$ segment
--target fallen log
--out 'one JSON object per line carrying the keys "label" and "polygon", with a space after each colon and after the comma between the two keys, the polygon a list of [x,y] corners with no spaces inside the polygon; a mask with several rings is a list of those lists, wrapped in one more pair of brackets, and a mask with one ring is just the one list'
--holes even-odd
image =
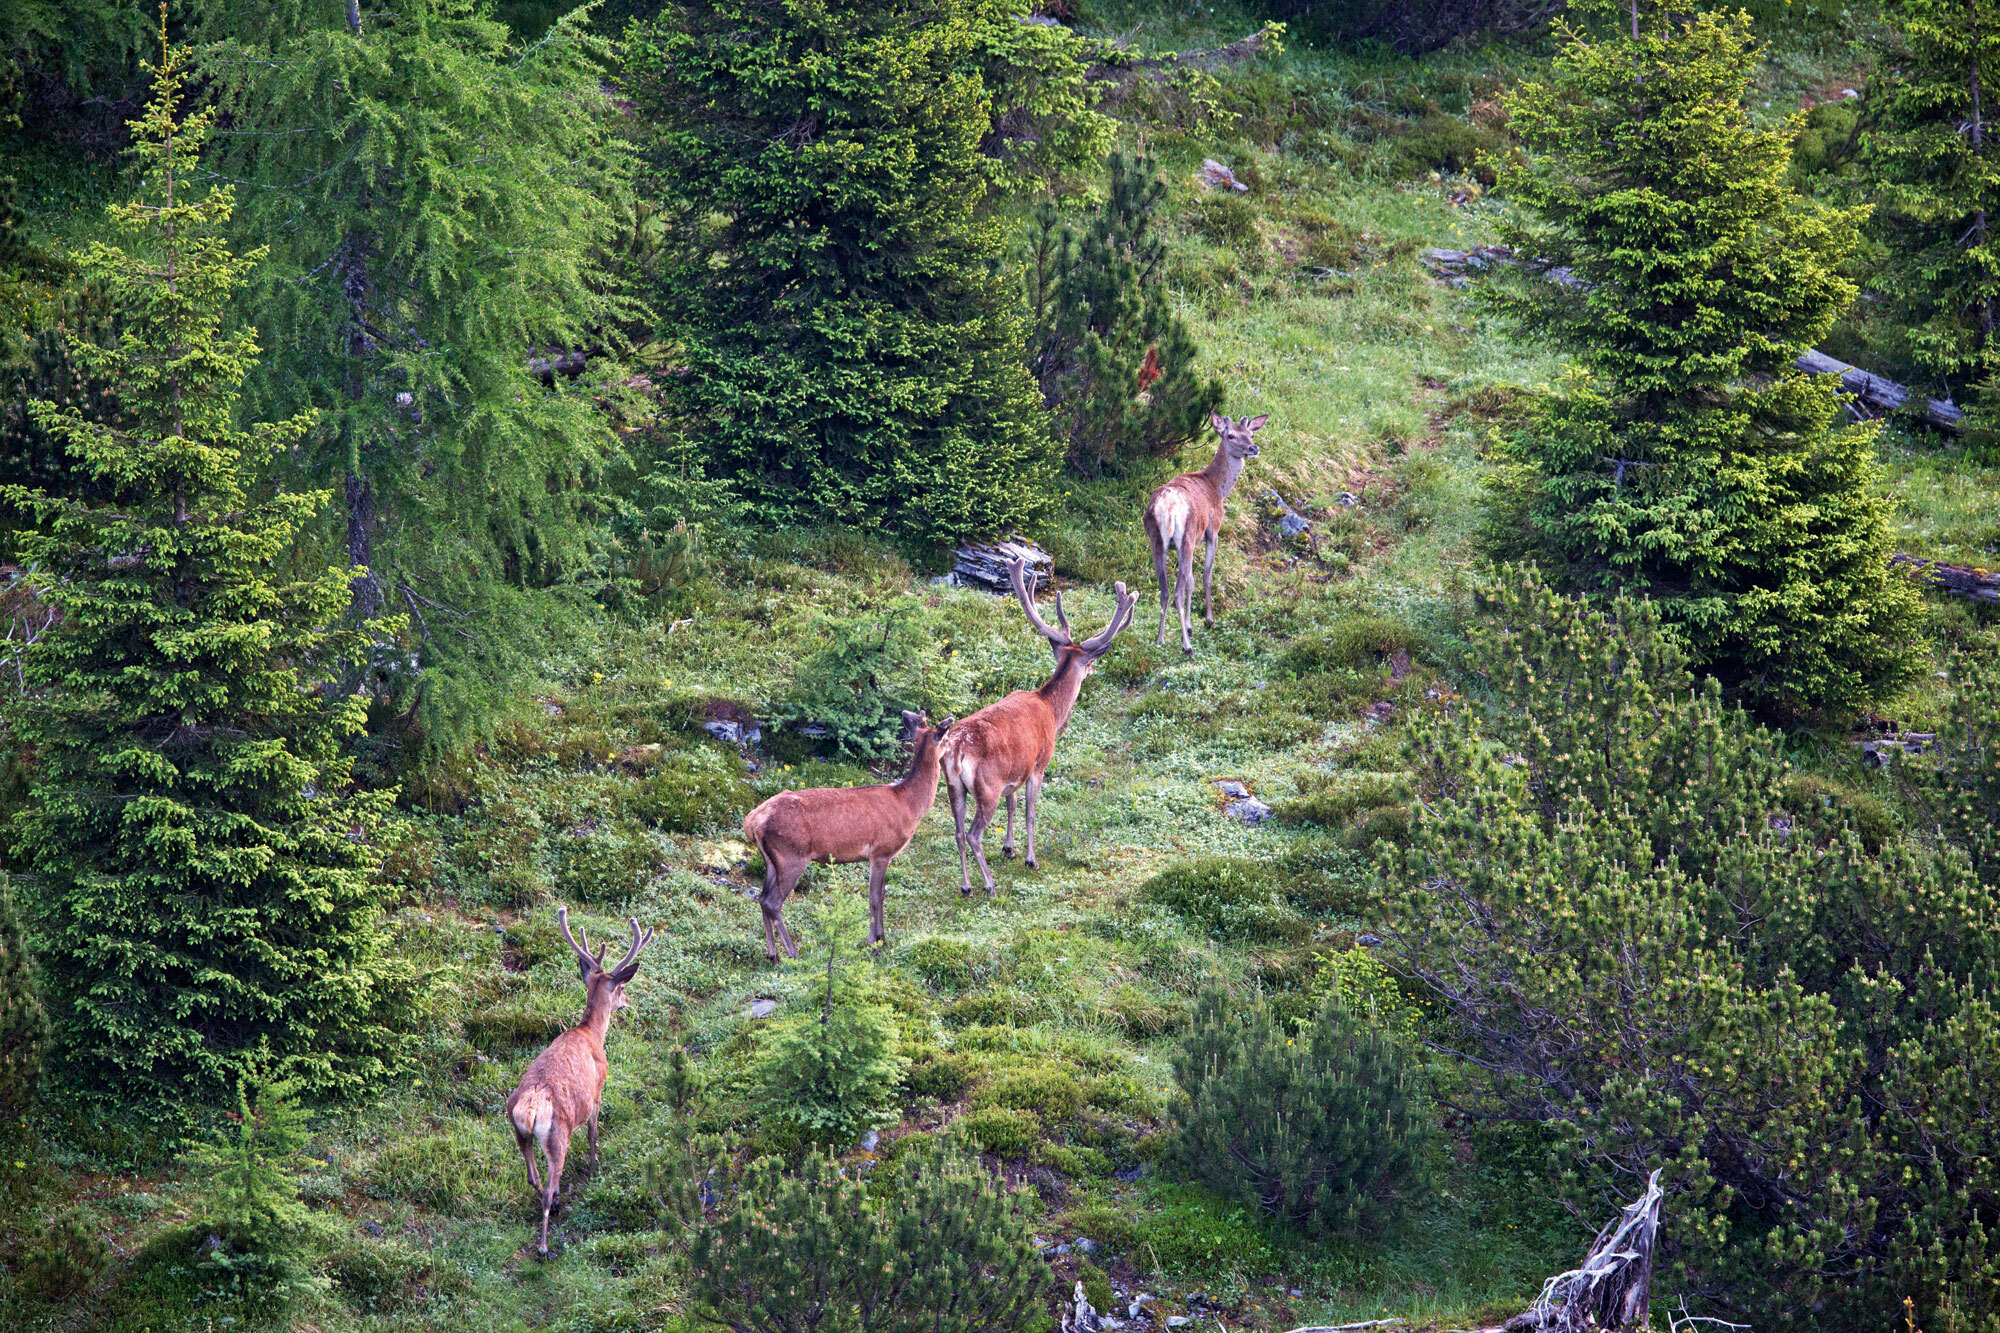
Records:
{"label": "fallen log", "polygon": [[[1850,409],[1857,417],[1870,419],[1899,412],[1908,413],[1935,429],[1954,435],[1963,433],[1962,411],[1952,402],[1913,395],[1907,387],[1816,350],[1809,350],[1796,359],[1795,366],[1812,374],[1836,374],[1853,399]],[[1461,286],[1469,284],[1466,275],[1501,266],[1529,268],[1507,245],[1486,245],[1466,251],[1435,247],[1420,252],[1419,260],[1428,270]],[[1562,286],[1574,289],[1581,285],[1567,268],[1542,268],[1535,271]]]}
{"label": "fallen log", "polygon": [[1046,583],[1053,571],[1053,556],[1019,536],[993,543],[972,543],[953,549],[954,564],[944,581],[957,586],[978,586],[997,593],[1012,594],[1008,562],[1014,560],[1025,561],[1025,572],[1032,584]]}
{"label": "fallen log", "polygon": [[1899,552],[1892,559],[1891,564],[1911,567],[1931,587],[1951,594],[1991,604],[2000,604],[2000,573],[1972,566],[1955,565],[1926,559]]}

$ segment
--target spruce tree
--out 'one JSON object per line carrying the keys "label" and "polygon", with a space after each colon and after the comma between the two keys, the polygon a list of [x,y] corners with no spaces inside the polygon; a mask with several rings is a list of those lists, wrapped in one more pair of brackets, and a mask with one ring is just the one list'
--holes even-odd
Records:
{"label": "spruce tree", "polygon": [[1165,283],[1166,244],[1154,221],[1167,187],[1153,158],[1110,155],[1108,199],[1083,235],[1060,223],[1052,205],[1040,209],[1028,271],[1028,297],[1035,329],[1030,348],[1030,366],[1068,444],[1068,463],[1081,475],[1094,476],[1141,459],[1171,454],[1199,435],[1224,396],[1220,381],[1196,372],[1194,341],[1170,302]]}
{"label": "spruce tree", "polygon": [[627,83],[655,128],[648,155],[656,186],[671,202],[670,244],[678,259],[663,265],[657,298],[683,362],[661,385],[682,427],[705,444],[719,474],[730,476],[768,514],[877,526],[927,540],[997,532],[1030,520],[1044,509],[1054,450],[1023,365],[1019,301],[1002,271],[1005,229],[979,212],[991,171],[979,148],[990,127],[989,100],[976,69],[980,33],[1020,7],[1005,0],[833,0],[808,6],[787,0],[683,0],[629,33]]}
{"label": "spruce tree", "polygon": [[1891,539],[1868,426],[1839,429],[1841,387],[1790,368],[1855,295],[1837,267],[1853,252],[1862,211],[1827,208],[1802,199],[1785,184],[1790,129],[1754,127],[1742,101],[1758,55],[1747,16],[1642,14],[1635,4],[1629,23],[1598,39],[1568,27],[1549,81],[1524,83],[1510,99],[1513,124],[1530,154],[1505,171],[1504,186],[1533,216],[1510,236],[1518,248],[1568,270],[1567,281],[1535,283],[1507,301],[1525,329],[1577,357],[1581,369],[1551,397],[1523,446],[1536,478],[1522,510],[1533,545],[1571,587],[1649,594],[1701,664],[1760,706],[1789,711],[1853,709],[1881,696],[1906,672],[1916,593],[1890,572]]}
{"label": "spruce tree", "polygon": [[[28,951],[25,929],[8,880],[0,875],[0,1150],[24,1142],[24,1123],[38,1102],[47,1027],[46,1011],[42,1002],[38,971]],[[8,1168],[0,1161],[0,1174]]]}
{"label": "spruce tree", "polygon": [[348,600],[347,574],[299,558],[298,541],[329,499],[324,492],[265,489],[259,473],[310,430],[309,417],[238,426],[239,390],[258,353],[253,331],[228,327],[227,309],[259,253],[235,256],[223,241],[233,191],[193,188],[210,113],[180,116],[188,52],[164,42],[148,106],[133,128],[143,193],[110,211],[126,245],[94,244],[78,261],[85,279],[101,285],[120,321],[109,346],[72,339],[69,352],[96,380],[116,386],[124,427],[42,400],[31,411],[104,494],[84,499],[7,486],[3,498],[40,520],[21,542],[36,594],[62,618],[26,655],[26,687],[9,709],[16,736],[35,753],[29,803],[13,817],[13,850],[36,874],[58,1058],[73,1086],[175,1126],[226,1100],[253,1059],[317,1094],[356,1092],[398,1063],[403,1042],[383,1021],[403,973],[383,956],[375,838],[391,794],[352,793],[341,741],[361,727],[364,702],[321,686],[365,646],[363,630],[337,627]]}
{"label": "spruce tree", "polygon": [[[319,412],[284,473],[289,485],[340,489],[356,616],[402,614],[419,643],[421,680],[409,677],[405,653],[383,651],[375,665],[417,702],[433,746],[458,741],[507,695],[540,645],[602,581],[607,464],[615,453],[610,424],[593,399],[612,375],[619,328],[630,319],[608,249],[630,217],[629,171],[604,84],[608,50],[576,12],[523,46],[480,7],[454,0],[279,6],[212,0],[202,13],[200,62],[229,118],[213,163],[219,178],[246,183],[235,233],[272,249],[244,297],[271,350],[247,385],[251,410],[272,415]],[[579,379],[532,367],[588,350]]]}
{"label": "spruce tree", "polygon": [[2000,86],[2000,4],[1993,0],[1904,0],[1891,11],[1900,24],[1902,41],[1880,99],[1884,107],[1878,128],[1866,138],[1867,157],[1877,176],[1879,201],[1874,221],[1892,252],[1881,286],[1897,301],[1916,367],[1936,378],[1944,396],[1964,399],[2000,371],[1996,321],[2000,321],[2000,125],[1992,111]]}

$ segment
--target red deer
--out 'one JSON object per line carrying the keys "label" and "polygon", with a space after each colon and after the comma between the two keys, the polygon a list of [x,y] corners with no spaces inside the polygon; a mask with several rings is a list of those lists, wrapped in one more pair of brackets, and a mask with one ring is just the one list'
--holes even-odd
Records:
{"label": "red deer", "polygon": [[884,900],[888,865],[907,845],[937,795],[940,743],[953,724],[952,717],[931,728],[922,713],[904,711],[905,736],[913,745],[910,767],[904,777],[894,783],[841,789],[805,789],[778,793],[752,810],[742,823],[745,837],[765,858],[764,885],[760,898],[768,959],[777,961],[777,935],[790,958],[799,952],[782,916],[782,908],[810,863],[869,863],[870,944],[884,939]]}
{"label": "red deer", "polygon": [[[1031,625],[1049,641],[1057,662],[1054,673],[1040,689],[1017,691],[961,721],[944,746],[943,764],[961,863],[962,894],[972,893],[966,848],[976,857],[989,897],[997,890],[983,851],[983,835],[1004,795],[1008,812],[1003,854],[1012,857],[1016,791],[1025,791],[1026,866],[1037,869],[1035,837],[1038,796],[1056,741],[1065,728],[1086,677],[1131,619],[1137,599],[1122,582],[1115,585],[1116,606],[1111,621],[1101,632],[1079,644],[1072,641],[1059,592],[1054,603],[1060,628],[1051,628],[1040,618],[1020,560],[1009,561],[1010,580]],[[972,799],[972,819],[967,823],[967,795]]]}
{"label": "red deer", "polygon": [[[636,918],[628,918],[633,940],[623,960],[608,971],[604,966],[604,944],[593,957],[581,927],[582,943],[569,930],[566,906],[558,911],[559,924],[574,953],[588,994],[581,1023],[561,1034],[530,1064],[505,1105],[530,1181],[542,1200],[542,1217],[537,1253],[546,1256],[549,1219],[556,1202],[572,1134],[579,1125],[587,1127],[589,1155],[586,1171],[594,1171],[598,1160],[600,1104],[609,1066],[604,1044],[613,1013],[629,1006],[623,990],[637,972],[639,955],[655,935],[650,929],[642,935]],[[539,1176],[533,1150],[538,1143],[547,1166],[546,1180]]]}
{"label": "red deer", "polygon": [[1156,643],[1165,643],[1170,608],[1167,555],[1170,548],[1179,547],[1178,573],[1170,604],[1179,614],[1183,651],[1192,656],[1191,607],[1193,584],[1193,545],[1198,534],[1207,543],[1204,577],[1205,623],[1213,624],[1212,578],[1218,538],[1226,501],[1246,461],[1260,453],[1251,436],[1268,421],[1268,415],[1233,422],[1227,416],[1210,415],[1220,437],[1216,452],[1206,469],[1177,476],[1155,491],[1144,508],[1143,521],[1152,549],[1154,568],[1160,591],[1161,615]]}

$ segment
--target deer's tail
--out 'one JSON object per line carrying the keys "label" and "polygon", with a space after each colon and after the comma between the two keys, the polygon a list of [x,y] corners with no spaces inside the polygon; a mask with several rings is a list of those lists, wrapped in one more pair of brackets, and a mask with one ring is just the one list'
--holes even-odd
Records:
{"label": "deer's tail", "polygon": [[533,1138],[546,1152],[554,1120],[553,1098],[546,1088],[532,1087],[523,1091],[508,1109],[508,1115],[519,1139]]}
{"label": "deer's tail", "polygon": [[1167,487],[1156,493],[1149,504],[1148,513],[1164,547],[1181,546],[1185,544],[1186,529],[1191,512],[1191,506],[1187,496],[1177,487]]}

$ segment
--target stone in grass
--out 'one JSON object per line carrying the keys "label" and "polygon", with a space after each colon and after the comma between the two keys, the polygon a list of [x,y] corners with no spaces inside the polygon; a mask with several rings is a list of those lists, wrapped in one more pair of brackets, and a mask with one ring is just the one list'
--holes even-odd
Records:
{"label": "stone in grass", "polygon": [[751,1019],[762,1019],[767,1018],[776,1012],[779,1006],[777,999],[764,998],[755,1000],[747,1006],[743,1012],[745,1016]]}

